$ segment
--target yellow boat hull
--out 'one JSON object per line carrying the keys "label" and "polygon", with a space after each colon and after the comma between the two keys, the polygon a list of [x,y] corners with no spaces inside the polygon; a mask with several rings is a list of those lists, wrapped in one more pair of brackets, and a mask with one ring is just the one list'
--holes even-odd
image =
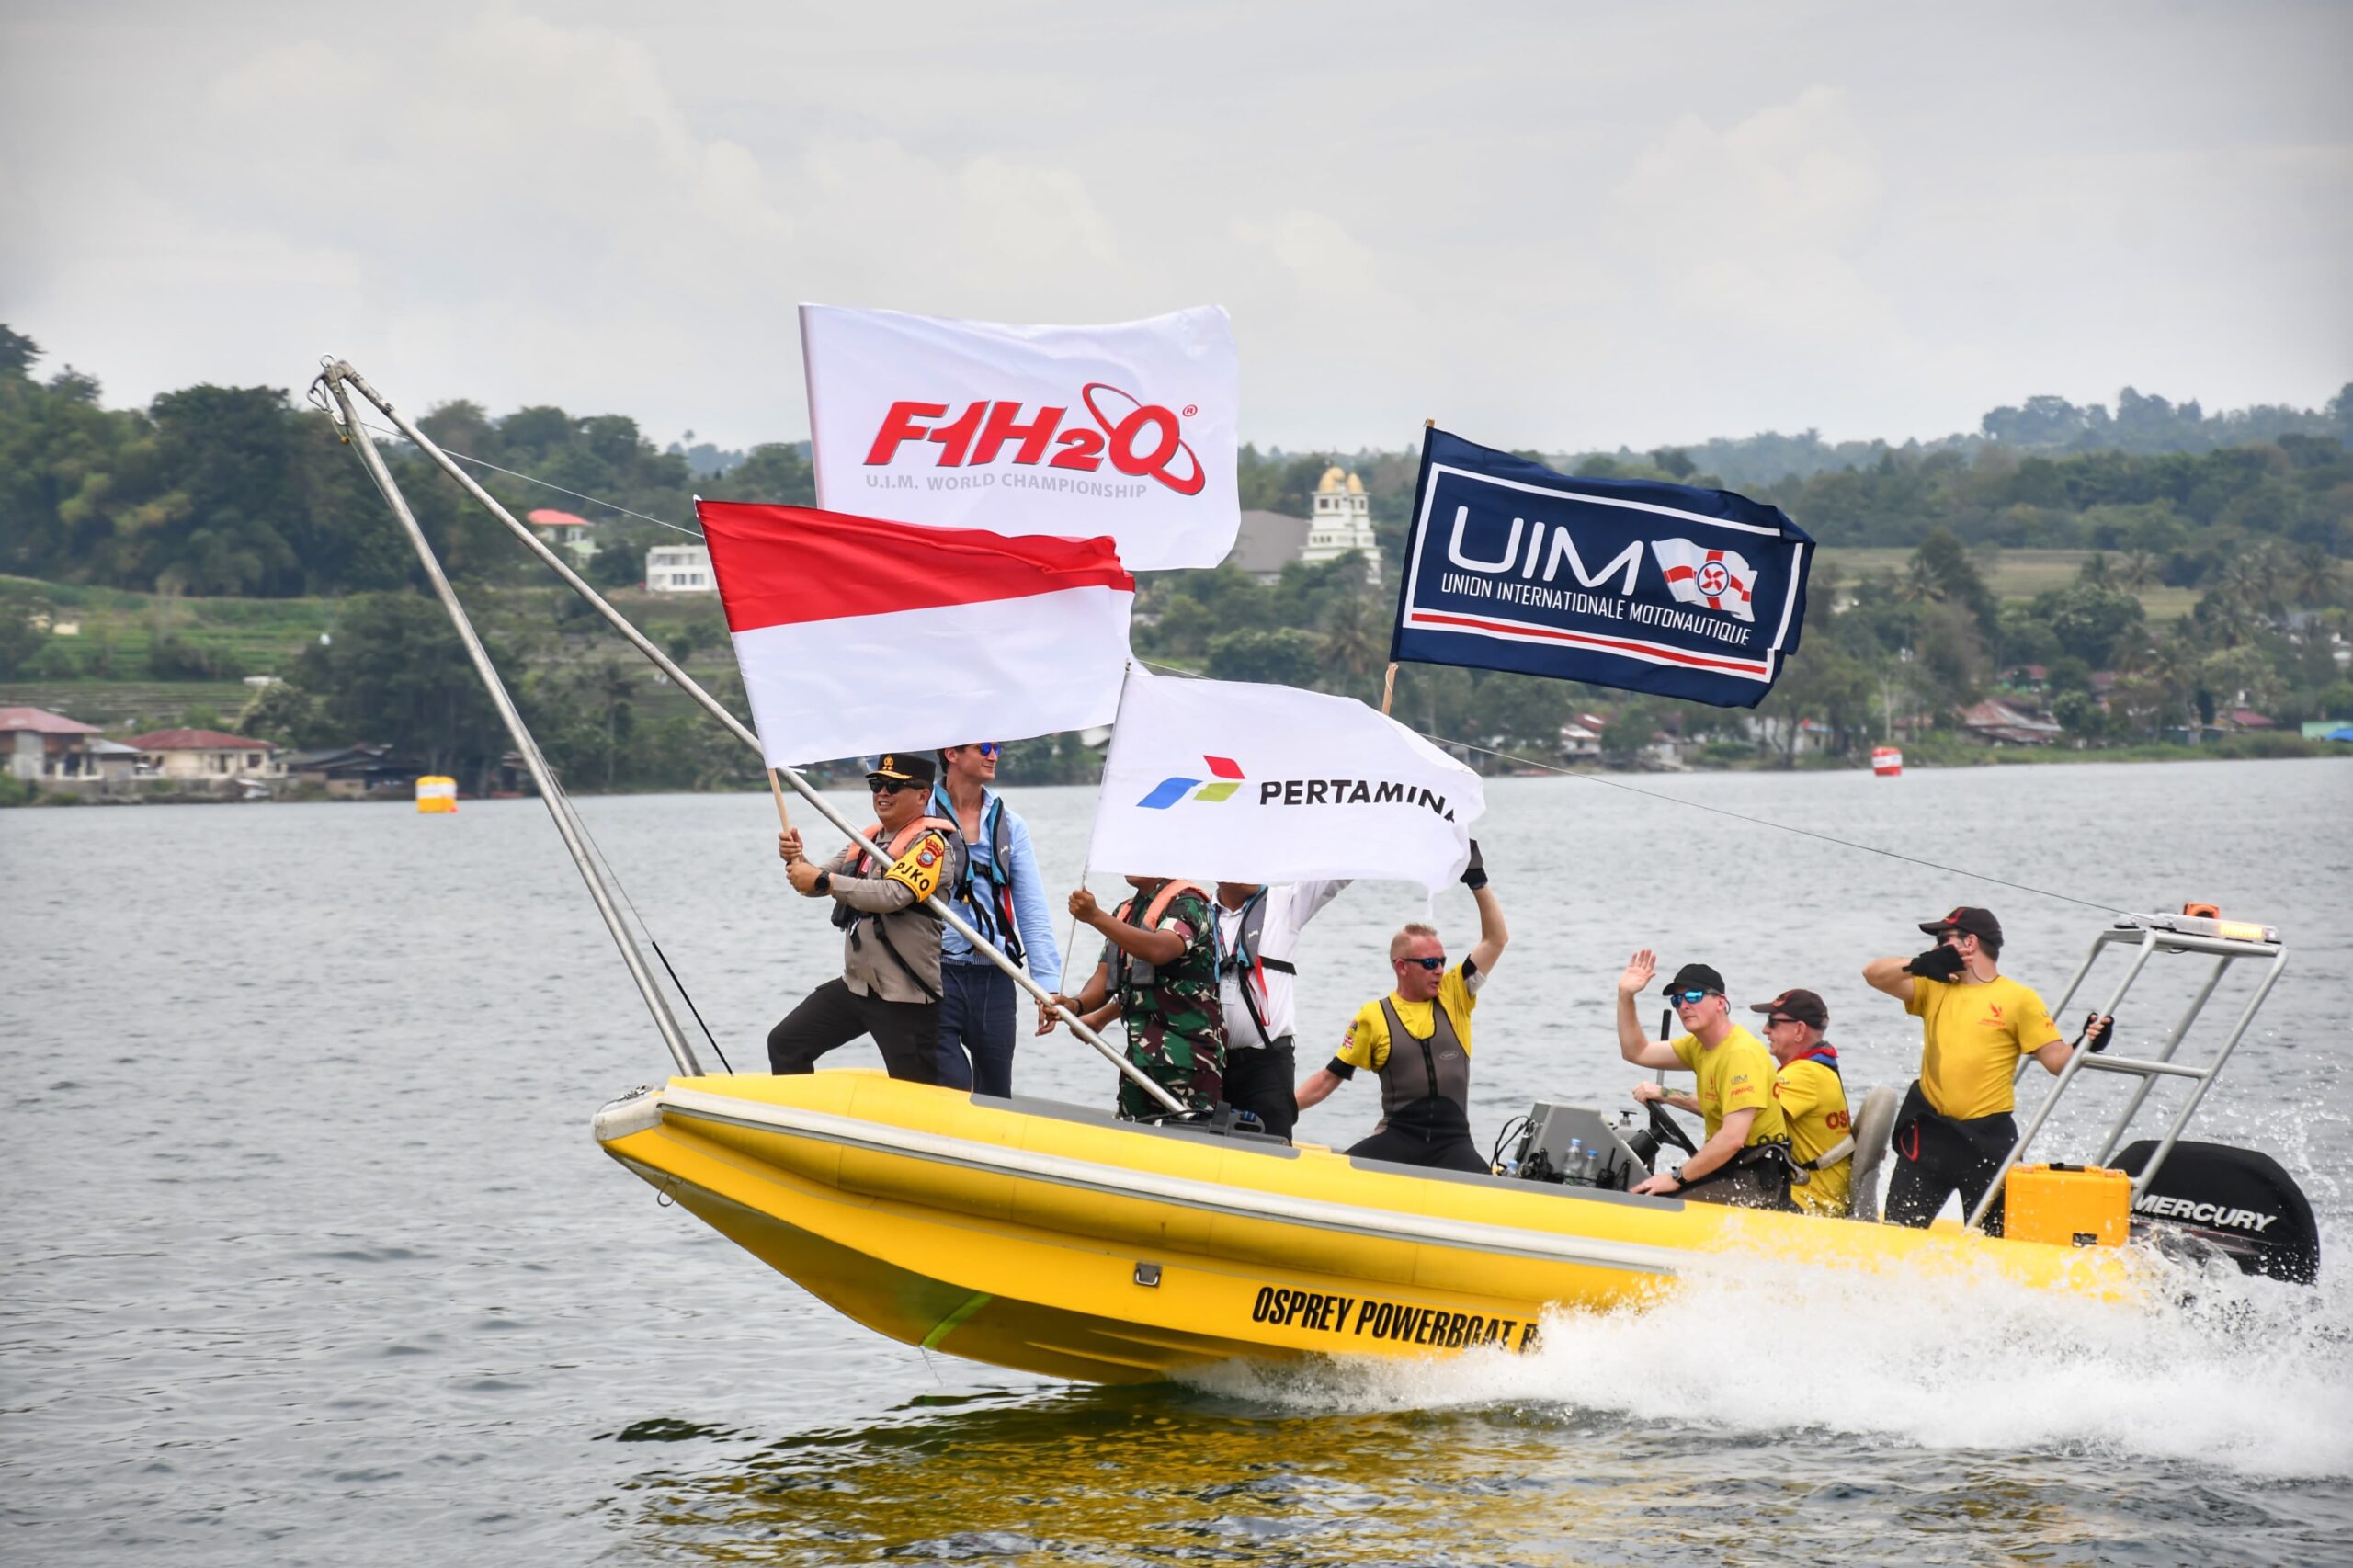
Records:
{"label": "yellow boat hull", "polygon": [[2115,1248],[2082,1250],[1500,1180],[1417,1171],[1322,1150],[1137,1127],[1089,1110],[901,1083],[868,1070],[798,1075],[681,1078],[604,1108],[595,1128],[606,1151],[685,1208],[847,1316],[900,1341],[1033,1373],[1098,1382],[1153,1381],[1220,1361],[1324,1355],[1426,1356],[1484,1345],[1526,1348],[1548,1310],[1638,1306],[1703,1255],[1752,1253],[1868,1269],[1984,1270],[2029,1285],[2114,1298],[2133,1293],[2131,1260]]}

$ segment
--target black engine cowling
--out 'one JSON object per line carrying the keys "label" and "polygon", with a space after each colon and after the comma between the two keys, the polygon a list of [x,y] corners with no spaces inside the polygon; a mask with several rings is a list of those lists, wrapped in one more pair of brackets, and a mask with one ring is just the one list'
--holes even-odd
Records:
{"label": "black engine cowling", "polygon": [[[2317,1276],[2320,1240],[2311,1205],[2278,1161],[2259,1152],[2219,1144],[2184,1141],[2176,1144],[2146,1190],[2133,1201],[2134,1227],[2161,1226],[2187,1233],[2227,1255],[2244,1272],[2310,1284]],[[2157,1146],[2146,1139],[2126,1147],[2115,1161],[2115,1166],[2137,1177]]]}

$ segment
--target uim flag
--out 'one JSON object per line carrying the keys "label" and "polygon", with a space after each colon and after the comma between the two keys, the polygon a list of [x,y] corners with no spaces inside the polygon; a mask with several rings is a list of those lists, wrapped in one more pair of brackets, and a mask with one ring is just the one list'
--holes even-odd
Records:
{"label": "uim flag", "polygon": [[1779,509],[1721,489],[1570,475],[1432,427],[1426,430],[1391,657],[1587,682],[1731,707],[1754,707],[1768,694],[1801,639],[1813,541]]}
{"label": "uim flag", "polygon": [[794,506],[696,502],[764,755],[771,767],[1032,736],[1111,722],[1118,707],[1135,585],[1107,539],[1023,538],[924,528]]}
{"label": "uim flag", "polygon": [[1459,876],[1468,860],[1469,828],[1485,804],[1481,780],[1472,769],[1358,700],[1279,686],[1148,676],[1130,676],[1106,765],[1087,864],[1101,871],[1261,882],[1331,878],[1380,878],[1418,882],[1434,892]]}
{"label": "uim flag", "polygon": [[1236,482],[1237,357],[1230,322],[1222,308],[1201,307],[1141,321],[1090,326],[1014,325],[803,304],[801,318],[819,505],[837,510],[882,514],[921,525],[988,528],[1007,535],[1110,536],[1130,570],[1214,567],[1232,551],[1240,519]]}
{"label": "uim flag", "polygon": [[1685,538],[1652,541],[1651,547],[1670,591],[1677,600],[1729,613],[1745,622],[1756,619],[1752,602],[1756,575],[1744,557],[1731,550],[1705,548]]}

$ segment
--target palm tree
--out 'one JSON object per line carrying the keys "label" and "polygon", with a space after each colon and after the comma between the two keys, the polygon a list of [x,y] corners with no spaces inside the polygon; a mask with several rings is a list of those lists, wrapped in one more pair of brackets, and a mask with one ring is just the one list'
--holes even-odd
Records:
{"label": "palm tree", "polygon": [[620,727],[623,719],[631,716],[631,703],[638,686],[635,676],[616,661],[608,658],[590,676],[592,689],[603,709],[605,723],[604,786],[609,790],[614,781],[620,742]]}
{"label": "palm tree", "polygon": [[2309,543],[2298,548],[2290,569],[2297,602],[2303,606],[2325,607],[2336,601],[2339,586],[2339,565],[2324,545]]}
{"label": "palm tree", "polygon": [[2157,559],[2150,551],[2136,549],[2127,552],[2123,559],[2118,574],[2124,587],[2136,591],[2148,586],[2157,576]]}
{"label": "palm tree", "polygon": [[1388,629],[1383,615],[1370,597],[1359,592],[1335,599],[1326,613],[1324,629],[1324,652],[1326,663],[1355,681],[1363,680],[1382,659]]}
{"label": "palm tree", "polygon": [[2152,644],[2141,661],[2138,672],[2154,687],[2161,699],[2159,725],[2186,713],[2198,685],[2201,654],[2183,633],[2177,632]]}
{"label": "palm tree", "polygon": [[2258,597],[2255,602],[2266,611],[2276,611],[2281,608],[2284,586],[2292,578],[2292,570],[2284,547],[2278,540],[2266,539],[2260,541],[2242,558],[2249,562],[2252,585]]}

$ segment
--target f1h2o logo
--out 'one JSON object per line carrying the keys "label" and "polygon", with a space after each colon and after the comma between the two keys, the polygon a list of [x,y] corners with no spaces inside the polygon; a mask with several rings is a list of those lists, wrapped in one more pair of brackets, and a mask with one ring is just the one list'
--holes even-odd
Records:
{"label": "f1h2o logo", "polygon": [[1213,778],[1211,781],[1175,776],[1163,780],[1137,803],[1140,808],[1165,810],[1188,797],[1199,803],[1217,803],[1231,798],[1240,787],[1245,777],[1237,763],[1229,758],[1204,755],[1205,765]]}
{"label": "f1h2o logo", "polygon": [[[1048,467],[1095,472],[1107,458],[1117,472],[1134,477],[1149,477],[1181,495],[1198,495],[1206,485],[1206,470],[1182,434],[1180,420],[1199,412],[1193,403],[1178,411],[1147,403],[1108,382],[1089,382],[1081,389],[1081,401],[1097,427],[1063,424],[1068,406],[1042,406],[1025,423],[1023,403],[983,399],[973,401],[951,423],[930,425],[949,413],[949,403],[902,400],[893,402],[875,435],[865,460],[868,467],[892,464],[904,443],[922,440],[940,447],[936,467],[988,466],[1010,445],[1013,463],[1032,467],[1044,459]],[[1050,441],[1057,449],[1050,460],[1045,457]]]}

